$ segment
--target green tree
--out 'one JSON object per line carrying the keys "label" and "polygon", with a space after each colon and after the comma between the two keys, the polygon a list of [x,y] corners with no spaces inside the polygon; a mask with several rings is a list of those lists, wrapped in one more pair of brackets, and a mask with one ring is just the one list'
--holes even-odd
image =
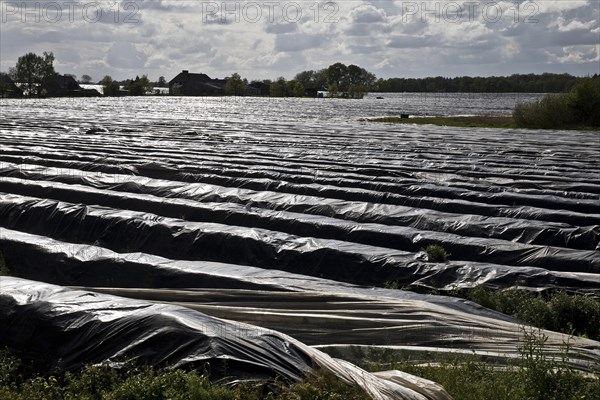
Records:
{"label": "green tree", "polygon": [[294,77],[294,81],[295,81],[301,84],[306,88],[308,88],[312,87],[314,81],[314,77],[316,73],[315,71],[311,70],[307,71],[304,71],[299,73]]}
{"label": "green tree", "polygon": [[329,85],[327,89],[329,96],[330,97],[336,97],[340,90],[338,85],[335,83],[333,83]]}
{"label": "green tree", "polygon": [[347,90],[349,85],[348,68],[347,66],[341,63],[336,63],[328,67],[327,72],[328,84],[337,86],[338,90],[345,91]]}
{"label": "green tree", "polygon": [[319,89],[317,90],[322,90],[326,88],[328,84],[327,79],[328,81],[327,74],[327,69],[321,69],[314,74],[313,78],[313,82],[314,88]]}
{"label": "green tree", "polygon": [[168,85],[168,84],[164,76],[160,76],[157,83],[159,87],[167,87]]}
{"label": "green tree", "polygon": [[245,94],[246,85],[244,81],[238,73],[234,73],[227,81],[225,87],[225,94],[228,95],[241,96]]}
{"label": "green tree", "polygon": [[286,96],[286,91],[287,83],[285,78],[283,77],[279,77],[275,82],[271,83],[270,90],[270,95],[273,97],[282,97]]}
{"label": "green tree", "polygon": [[368,93],[368,87],[364,84],[359,83],[357,84],[351,84],[348,91],[349,96],[356,99],[361,99],[365,96],[364,95]]}
{"label": "green tree", "polygon": [[350,85],[357,85],[362,83],[363,73],[365,70],[360,67],[356,65],[349,65],[347,68],[348,80],[349,78]]}
{"label": "green tree", "polygon": [[143,75],[140,79],[139,75],[126,86],[130,96],[143,96],[147,94],[152,92],[153,86],[146,75]]}
{"label": "green tree", "polygon": [[43,80],[56,74],[56,72],[53,65],[55,58],[53,53],[44,52],[42,57],[34,53],[28,53],[23,56],[19,57],[15,68],[11,69],[12,79],[16,82],[23,85],[29,95],[40,95],[41,91],[40,85]]}
{"label": "green tree", "polygon": [[321,69],[323,70],[316,71],[312,70],[300,72],[295,76],[294,80],[298,82],[303,85],[305,89],[313,89],[322,90],[326,88],[328,84],[327,69]]}
{"label": "green tree", "polygon": [[114,81],[112,77],[108,75],[107,74],[100,82],[100,83],[103,87],[103,92],[105,96],[118,96],[119,94],[120,86],[118,82]]}
{"label": "green tree", "polygon": [[305,93],[305,88],[303,84],[295,80],[292,80],[287,83],[286,87],[286,91],[289,96],[296,97],[303,97]]}
{"label": "green tree", "polygon": [[[9,82],[10,77],[9,75],[2,72],[0,72],[0,98],[11,97],[17,97],[21,94],[20,93],[16,93],[12,84],[10,83]],[[5,75],[8,79],[3,79]]]}
{"label": "green tree", "polygon": [[85,74],[81,76],[81,83],[85,84],[89,84],[92,80],[92,77],[89,75]]}

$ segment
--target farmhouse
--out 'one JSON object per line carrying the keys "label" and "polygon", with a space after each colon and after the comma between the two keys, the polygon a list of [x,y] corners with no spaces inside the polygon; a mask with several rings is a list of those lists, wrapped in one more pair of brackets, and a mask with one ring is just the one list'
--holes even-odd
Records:
{"label": "farmhouse", "polygon": [[169,94],[172,95],[195,96],[208,96],[225,95],[226,80],[212,79],[206,74],[189,73],[187,70],[184,70],[169,82]]}
{"label": "farmhouse", "polygon": [[[169,82],[169,95],[194,96],[221,96],[226,94],[226,89],[227,79],[213,79],[205,74],[190,73],[186,70],[184,70]],[[254,83],[245,86],[243,95],[250,96],[255,96],[268,95],[269,91],[269,86],[262,83]]]}
{"label": "farmhouse", "polygon": [[64,75],[53,75],[53,76],[46,78],[42,83],[41,87],[43,95],[49,97],[93,97],[100,96],[100,93],[94,89],[82,89],[77,82],[72,76]]}

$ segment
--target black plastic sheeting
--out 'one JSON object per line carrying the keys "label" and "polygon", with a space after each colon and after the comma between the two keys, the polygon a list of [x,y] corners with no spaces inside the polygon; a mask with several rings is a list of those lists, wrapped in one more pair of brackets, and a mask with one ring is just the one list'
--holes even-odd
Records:
{"label": "black plastic sheeting", "polygon": [[[446,236],[483,237],[511,241],[527,244],[536,244],[587,250],[593,250],[600,240],[600,226],[575,227],[562,223],[523,221],[506,218],[486,218],[470,215],[459,218],[454,215],[414,209],[404,210],[400,207],[361,203],[328,203],[327,199],[321,199],[329,213],[314,214],[310,203],[303,209],[299,209],[301,201],[308,203],[307,199],[297,200],[292,197],[281,199],[279,205],[273,202],[267,204],[276,210],[260,208],[265,202],[243,201],[248,198],[257,199],[258,195],[240,196],[237,201],[222,203],[203,203],[203,201],[214,201],[213,194],[225,191],[224,187],[185,185],[186,193],[193,191],[191,196],[182,195],[180,188],[173,188],[170,182],[158,181],[151,185],[142,182],[135,186],[135,191],[114,192],[125,188],[115,186],[114,181],[124,179],[123,176],[103,177],[95,176],[73,182],[92,185],[86,186],[36,180],[30,178],[54,180],[56,176],[50,170],[48,174],[24,173],[22,166],[18,172],[14,169],[0,170],[0,174],[25,176],[30,179],[6,178],[0,179],[0,188],[6,192],[37,197],[45,197],[63,201],[77,201],[83,203],[91,203],[116,208],[124,208],[140,211],[151,212],[170,217],[183,217],[190,221],[226,222],[238,225],[271,229],[302,235],[310,233],[318,237],[346,237],[359,230],[376,230],[384,236],[387,230],[392,233],[401,226],[406,225],[406,232],[447,231]],[[393,246],[403,244],[397,237],[383,242],[374,231],[362,238],[351,238],[366,244]],[[286,202],[294,205],[296,212],[284,211],[285,207],[278,207]],[[349,219],[363,224],[350,224]],[[83,171],[71,171],[74,175]],[[211,193],[210,198],[202,193]],[[160,188],[152,187],[162,183]]]}
{"label": "black plastic sheeting", "polygon": [[[435,264],[420,260],[418,254],[344,241],[303,237],[269,230],[211,223],[200,223],[162,217],[157,215],[95,206],[89,206],[6,194],[0,201],[0,223],[7,228],[51,237],[68,242],[93,244],[123,253],[139,252],[158,255],[174,259],[215,261],[289,271],[304,275],[321,277],[357,284],[382,286],[389,281],[410,284],[424,279],[461,287],[477,284],[479,277],[497,271],[483,282],[500,287],[511,276],[518,276],[522,286],[546,287],[548,282],[538,276],[548,270],[528,266],[528,264],[552,266],[552,272],[560,271],[573,273],[596,274],[600,272],[600,256],[598,252],[513,244],[485,239],[469,239],[425,232],[411,232],[410,228],[397,228],[394,233],[399,242],[414,243],[412,251],[431,243],[452,244],[445,247],[459,252],[454,256],[459,259],[461,254],[478,251],[481,257],[506,264],[452,262]],[[565,284],[571,277],[561,282],[560,275],[555,275],[555,285]],[[379,233],[376,229],[362,233],[366,236]],[[590,289],[581,282],[580,289]]]}
{"label": "black plastic sheeting", "polygon": [[38,282],[3,276],[0,281],[0,344],[17,354],[25,362],[40,372],[70,371],[89,364],[106,363],[116,365],[131,361],[166,367],[196,369],[209,372],[212,378],[243,379],[273,379],[277,377],[297,382],[317,368],[336,374],[341,379],[364,390],[375,399],[438,400],[451,400],[450,396],[437,384],[417,377],[391,371],[383,378],[372,375],[348,363],[338,361],[283,334],[243,323],[221,320],[184,307],[146,302],[87,291],[73,290]]}
{"label": "black plastic sheeting", "polygon": [[1,282],[0,298],[2,303],[0,342],[28,362],[33,362],[35,370],[50,373],[59,369],[72,370],[84,365],[110,361],[136,360],[153,365],[178,367],[188,365],[201,370],[205,367],[216,376],[223,377],[227,367],[232,375],[249,378],[273,378],[278,375],[293,380],[298,380],[313,368],[310,357],[282,335],[255,327],[230,323],[179,307],[156,304],[81,291],[72,291],[56,286],[14,278],[4,277]]}
{"label": "black plastic sheeting", "polygon": [[[247,323],[287,334],[304,343],[347,358],[366,352],[368,347],[385,348],[387,352],[410,352],[412,361],[428,361],[432,355],[442,353],[461,353],[481,355],[502,365],[521,355],[517,349],[524,340],[523,333],[527,328],[520,322],[467,301],[450,297],[417,294],[405,291],[361,287],[324,279],[253,267],[207,262],[172,260],[150,255],[118,254],[103,248],[69,243],[4,229],[0,236],[0,247],[10,249],[7,260],[18,267],[14,272],[22,276],[37,276],[43,281],[70,286],[91,286],[94,291],[143,300],[179,305],[216,317]],[[595,342],[579,338],[568,338],[571,348],[569,362],[573,368],[588,372],[599,372],[600,346]],[[543,332],[549,339],[544,349],[549,358],[562,353],[566,336],[550,332]],[[16,257],[27,250],[29,263],[19,264]]]}
{"label": "black plastic sheeting", "polygon": [[[405,288],[424,287],[446,290],[484,285],[495,288],[518,286],[532,290],[560,289],[600,296],[600,143],[595,132],[552,132],[364,124],[355,120],[355,102],[320,103],[328,117],[305,121],[302,110],[315,104],[298,102],[293,110],[277,102],[266,108],[263,99],[145,99],[41,100],[34,103],[3,101],[0,125],[0,247],[13,274],[34,281],[81,287],[82,292],[5,277],[0,282],[1,318],[17,318],[14,329],[33,321],[57,335],[53,341],[82,350],[68,358],[73,366],[112,357],[120,351],[149,356],[152,363],[179,363],[186,351],[162,354],[151,337],[156,322],[172,329],[174,347],[189,340],[192,359],[196,343],[219,343],[195,328],[199,320],[229,326],[215,317],[262,327],[247,327],[254,343],[232,340],[212,355],[238,358],[239,376],[271,376],[280,373],[294,380],[317,365],[366,388],[373,398],[447,399],[437,386],[397,372],[369,375],[294,340],[352,359],[376,349],[411,353],[411,359],[427,361],[433,353],[475,353],[503,364],[517,357],[525,328],[520,322],[462,300],[377,288],[392,282]],[[572,367],[597,374],[600,347],[597,342],[573,337]],[[102,308],[94,309],[92,299],[149,310],[147,323],[123,309],[123,319],[103,320]],[[67,347],[47,350],[50,345],[42,336],[32,339],[39,352],[30,354],[50,370],[60,364]],[[145,333],[147,339],[137,347],[113,340],[106,323],[125,324],[132,343]],[[452,255],[446,263],[431,263],[421,248],[438,243]],[[558,357],[568,337],[546,331],[549,340],[543,352]],[[59,325],[82,317],[91,328],[72,335]],[[89,309],[57,317],[60,302]],[[291,335],[262,336],[261,328]],[[432,390],[420,395],[407,389],[421,386]],[[16,350],[27,352],[26,341],[12,343]],[[55,295],[57,307],[42,306]],[[106,294],[139,299],[132,303]],[[85,350],[85,339],[92,336],[91,345]],[[22,340],[7,334],[2,340]],[[284,343],[293,343],[290,355]]]}
{"label": "black plastic sheeting", "polygon": [[[266,190],[259,191],[215,185],[150,178],[145,175],[169,175],[174,179],[181,175],[176,169],[160,164],[146,165],[131,172],[138,174],[140,169],[144,173],[143,177],[119,174],[108,174],[96,171],[97,164],[89,164],[93,172],[72,167],[74,163],[68,162],[61,168],[47,168],[35,165],[24,164],[0,163],[0,176],[63,182],[69,184],[79,184],[126,193],[145,193],[170,198],[183,198],[203,202],[213,202],[232,203],[278,210],[285,210],[299,213],[328,216],[359,222],[375,222],[390,225],[405,225],[423,229],[457,233],[466,236],[485,236],[527,243],[551,245],[564,245],[577,248],[593,248],[598,242],[600,235],[600,214],[588,214],[580,212],[536,208],[527,206],[490,206],[479,203],[462,202],[459,206],[446,209],[446,201],[431,199],[431,204],[412,207],[383,203],[379,201],[371,202],[315,196],[299,195]],[[384,191],[376,200],[384,199],[387,195]]]}
{"label": "black plastic sheeting", "polygon": [[26,278],[36,277],[42,281],[64,286],[108,287],[153,289],[158,288],[184,289],[189,288],[242,290],[246,292],[258,291],[284,294],[292,292],[304,292],[335,293],[356,296],[366,296],[377,295],[405,300],[418,300],[439,305],[459,311],[505,321],[514,322],[512,318],[500,313],[489,310],[459,298],[443,296],[426,295],[405,291],[360,286],[277,270],[270,270],[249,266],[202,261],[173,260],[147,254],[120,254],[101,247],[63,242],[43,236],[34,235],[2,228],[0,232],[0,248],[4,249],[4,255],[14,274]]}

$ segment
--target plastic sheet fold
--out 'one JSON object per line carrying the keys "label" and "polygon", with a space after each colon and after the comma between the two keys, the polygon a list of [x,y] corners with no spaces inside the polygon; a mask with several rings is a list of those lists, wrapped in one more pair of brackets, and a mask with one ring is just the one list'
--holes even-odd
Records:
{"label": "plastic sheet fold", "polygon": [[[367,391],[375,399],[445,400],[450,398],[438,385],[397,371],[369,374],[351,364],[377,351],[409,356],[424,363],[441,354],[475,354],[503,366],[517,359],[527,324],[461,299],[412,293],[410,289],[430,288],[441,292],[484,285],[497,290],[516,286],[533,291],[562,290],[600,297],[600,148],[596,132],[478,129],[365,123],[362,119],[397,113],[399,105],[410,111],[419,105],[458,114],[473,110],[510,110],[514,101],[503,96],[472,99],[466,108],[445,99],[421,103],[411,94],[390,102],[366,98],[362,101],[238,98],[163,98],[2,100],[0,127],[0,250],[14,278],[0,277],[0,346],[7,346],[36,363],[40,372],[132,357],[154,364],[200,368],[208,363],[213,374],[222,376],[224,359],[231,374],[241,378],[265,378],[281,375],[293,381],[320,367]],[[549,338],[543,351],[548,357],[561,356],[566,340],[573,349],[567,362],[576,370],[599,374],[600,345],[595,341],[542,331]],[[444,262],[435,262],[423,249],[435,243],[449,254]]]}
{"label": "plastic sheet fold", "polygon": [[378,376],[370,374],[349,363],[331,358],[325,354],[281,333],[237,322],[221,320],[187,308],[172,305],[156,304],[86,291],[73,290],[38,282],[3,276],[0,282],[0,322],[3,328],[0,332],[0,344],[12,350],[26,362],[41,372],[68,371],[85,365],[101,363],[119,363],[133,360],[141,363],[172,368],[190,368],[209,372],[213,378],[264,379],[279,377],[292,381],[299,381],[318,368],[332,373],[378,400],[398,399],[413,400],[451,400],[450,396],[436,383],[406,374],[401,381],[392,373],[393,380],[385,375]]}

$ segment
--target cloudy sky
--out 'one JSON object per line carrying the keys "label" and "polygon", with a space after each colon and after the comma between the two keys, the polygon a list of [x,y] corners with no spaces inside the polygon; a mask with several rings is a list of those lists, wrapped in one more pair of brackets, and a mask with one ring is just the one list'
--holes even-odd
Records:
{"label": "cloudy sky", "polygon": [[576,75],[600,73],[600,0],[498,0],[420,1],[390,0],[289,1],[281,0],[233,1],[174,0],[100,1],[57,0],[14,1],[0,0],[0,71],[7,71],[25,52],[53,51],[56,57],[55,67],[60,73],[89,74],[96,81],[108,74],[119,80],[146,73],[152,80],[164,75],[169,80],[183,69],[221,78],[237,72],[248,79],[285,77],[289,79],[302,70],[323,68],[335,62],[360,65],[380,77],[471,76],[508,75],[515,73],[567,72]]}

